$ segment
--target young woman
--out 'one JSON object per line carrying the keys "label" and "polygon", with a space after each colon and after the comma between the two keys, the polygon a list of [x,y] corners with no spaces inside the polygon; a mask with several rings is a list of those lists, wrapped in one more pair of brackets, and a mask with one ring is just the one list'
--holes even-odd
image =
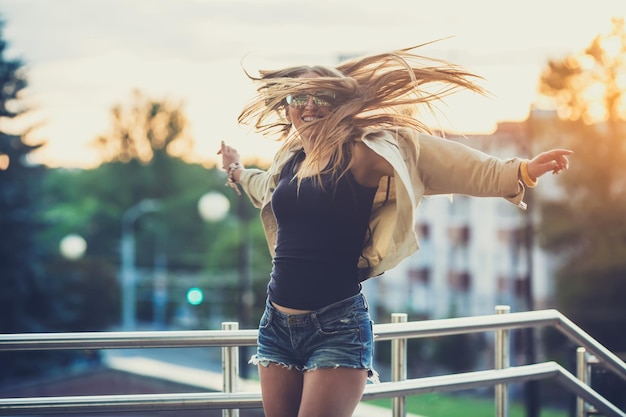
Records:
{"label": "young woman", "polygon": [[[258,364],[265,415],[271,417],[350,417],[361,398],[367,379],[377,378],[372,367],[373,337],[367,302],[361,292],[361,281],[385,272],[418,249],[414,213],[423,195],[458,193],[475,196],[502,197],[523,208],[524,187],[535,187],[538,178],[548,172],[557,173],[567,168],[570,151],[557,149],[544,152],[530,160],[515,158],[501,160],[458,143],[430,135],[428,128],[412,115],[419,106],[426,106],[460,88],[483,92],[469,72],[443,61],[426,62],[411,48],[352,60],[336,67],[302,66],[273,71],[261,71],[259,77],[248,76],[259,84],[257,99],[245,108],[239,118],[240,123],[254,123],[257,130],[284,141],[268,171],[243,168],[238,151],[223,143],[219,152],[231,186],[240,185],[260,212],[273,262],[265,311],[260,321],[258,348],[250,363]],[[440,89],[428,92],[430,86]]]}

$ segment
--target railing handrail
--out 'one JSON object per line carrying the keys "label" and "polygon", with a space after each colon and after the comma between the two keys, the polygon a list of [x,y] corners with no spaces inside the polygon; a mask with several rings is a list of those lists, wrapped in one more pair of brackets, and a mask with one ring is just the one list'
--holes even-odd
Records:
{"label": "railing handrail", "polygon": [[189,347],[212,347],[251,346],[256,345],[258,331],[254,329],[246,330],[199,330],[177,331],[128,331],[98,332],[46,333],[0,334],[0,351],[17,350],[112,349],[135,348],[166,348]]}
{"label": "railing handrail", "polygon": [[[0,351],[13,350],[103,349],[134,348],[214,347],[242,346],[255,346],[258,333],[256,329],[239,330],[144,331],[126,332],[96,332],[0,334]],[[400,323],[374,324],[374,333],[377,341],[392,340],[398,338],[417,338],[443,336],[464,333],[472,333],[503,329],[509,329],[553,325],[572,341],[584,347],[598,358],[609,369],[626,381],[626,364],[616,355],[604,347],[592,337],[557,310],[542,310],[495,315],[487,315],[456,318],[425,320]]]}
{"label": "railing handrail", "polygon": [[[256,345],[258,329],[239,330],[142,331],[126,332],[27,333],[15,334],[0,334],[0,351],[21,350],[100,349],[143,348],[213,347],[231,348]],[[382,324],[374,324],[375,341],[430,337],[551,325],[595,356],[603,366],[617,374],[621,379],[626,380],[626,364],[616,355],[607,349],[557,310],[539,310],[526,312]],[[553,377],[579,396],[611,416],[626,417],[623,413],[596,392],[555,363],[549,362],[525,366],[415,379],[366,386],[363,399],[387,398],[426,392],[465,389],[535,379]],[[140,396],[134,395],[0,399],[0,416],[7,410],[12,414],[39,412],[51,413],[66,412],[79,412],[91,407],[107,407],[106,411],[114,410],[123,411],[128,407],[134,411],[153,409],[157,405],[161,409],[226,408],[260,408],[260,393],[214,393]]]}
{"label": "railing handrail", "polygon": [[[233,409],[256,408],[262,407],[260,392],[249,392],[219,393],[189,393],[83,396],[21,398],[0,399],[0,414],[25,415],[35,412],[49,414],[107,411],[111,413],[116,412],[135,412],[153,410]],[[610,417],[626,417],[626,414],[554,362],[548,362],[496,370],[490,370],[404,380],[399,382],[386,382],[366,386],[362,400],[368,400],[413,395],[437,391],[452,391],[492,386],[497,384],[519,382],[551,378],[591,404]]]}

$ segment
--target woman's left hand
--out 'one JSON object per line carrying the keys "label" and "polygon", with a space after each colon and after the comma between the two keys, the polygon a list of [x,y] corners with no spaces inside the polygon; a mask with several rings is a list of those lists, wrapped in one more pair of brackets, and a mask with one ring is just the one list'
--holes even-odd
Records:
{"label": "woman's left hand", "polygon": [[572,154],[574,151],[563,149],[554,149],[540,153],[528,162],[528,173],[534,181],[546,173],[551,171],[553,174],[557,174],[563,170],[567,169],[569,166],[569,161],[567,156]]}

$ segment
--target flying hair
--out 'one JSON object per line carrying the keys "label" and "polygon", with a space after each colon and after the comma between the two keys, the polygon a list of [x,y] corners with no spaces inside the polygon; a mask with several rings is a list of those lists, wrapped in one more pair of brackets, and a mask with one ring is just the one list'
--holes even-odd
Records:
{"label": "flying hair", "polygon": [[[297,175],[299,182],[302,178],[315,177],[319,180],[320,174],[330,172],[341,176],[350,168],[349,157],[356,139],[366,130],[408,128],[430,133],[430,128],[414,116],[424,106],[430,113],[436,113],[436,103],[458,90],[468,90],[481,94],[487,94],[476,82],[482,78],[459,66],[446,61],[430,58],[417,54],[415,50],[433,42],[408,48],[351,59],[344,62],[335,67],[318,65],[312,66],[301,65],[275,70],[261,70],[257,77],[244,70],[246,75],[258,85],[257,95],[242,111],[238,118],[240,124],[253,125],[256,131],[268,137],[284,142],[278,153],[285,152],[298,146],[299,136],[286,117],[286,95],[318,90],[332,90],[339,101],[326,118],[311,123],[308,127],[315,136],[313,149],[309,151]],[[331,164],[322,172],[316,169],[318,162],[331,160]],[[316,73],[318,78],[300,78],[304,73]]]}

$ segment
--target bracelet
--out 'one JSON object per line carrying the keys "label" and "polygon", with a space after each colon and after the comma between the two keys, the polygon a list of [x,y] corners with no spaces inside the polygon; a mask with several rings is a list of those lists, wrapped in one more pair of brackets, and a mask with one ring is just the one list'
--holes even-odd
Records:
{"label": "bracelet", "polygon": [[241,192],[238,187],[238,183],[234,177],[234,172],[238,169],[243,168],[243,166],[238,162],[233,162],[226,168],[228,179],[227,183],[225,185],[235,189],[235,190],[239,196],[241,196]]}
{"label": "bracelet", "polygon": [[532,179],[528,171],[528,165],[529,161],[527,160],[523,160],[520,166],[520,171],[521,177],[523,182],[527,187],[532,188],[536,186],[538,182],[538,179]]}
{"label": "bracelet", "polygon": [[237,182],[234,177],[234,172],[238,169],[242,168],[242,165],[238,162],[234,162],[229,165],[227,169],[228,178],[228,182],[236,184]]}

